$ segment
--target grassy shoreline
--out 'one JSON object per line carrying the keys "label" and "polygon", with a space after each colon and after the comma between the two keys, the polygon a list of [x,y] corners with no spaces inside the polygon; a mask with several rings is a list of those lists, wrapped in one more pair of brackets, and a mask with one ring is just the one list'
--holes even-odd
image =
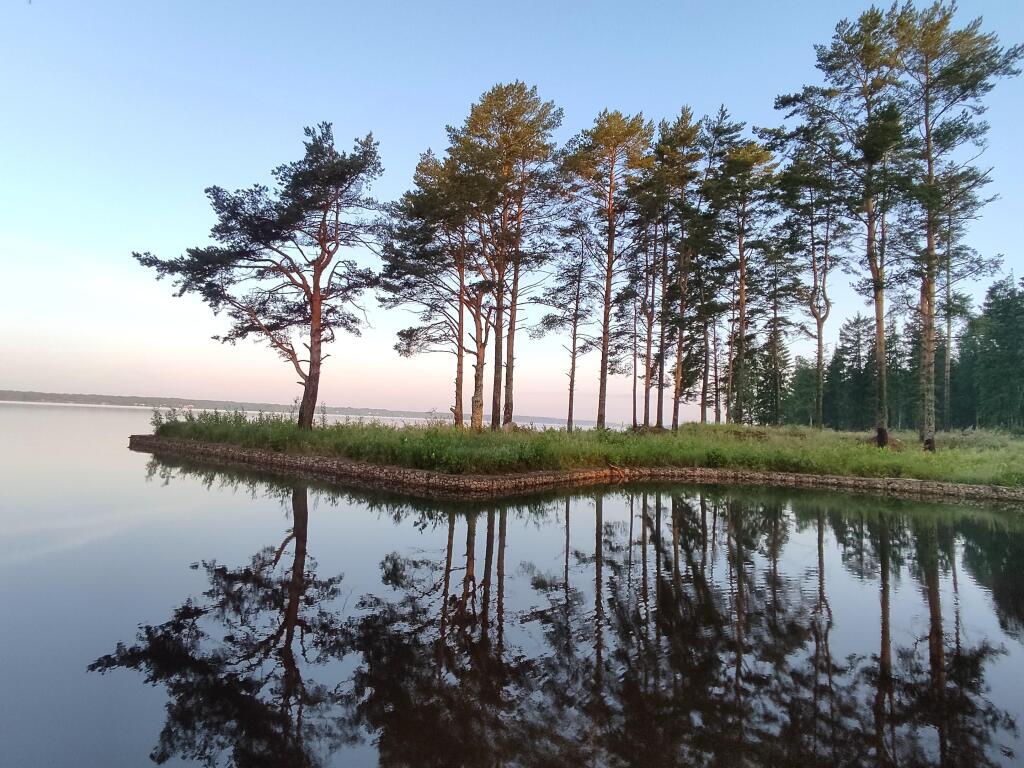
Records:
{"label": "grassy shoreline", "polygon": [[609,467],[695,467],[873,478],[907,478],[967,484],[1024,487],[1024,440],[994,432],[954,433],[944,437],[935,455],[919,450],[914,434],[897,435],[905,444],[904,450],[880,450],[870,445],[867,434],[829,432],[796,427],[760,428],[729,425],[684,424],[677,433],[641,433],[587,430],[569,434],[559,430],[518,429],[510,432],[475,432],[439,425],[397,427],[373,423],[353,423],[322,426],[310,432],[299,430],[293,422],[281,416],[209,412],[154,416],[154,433],[162,437],[226,444],[290,454],[338,457],[378,464],[458,474],[496,475],[521,472]]}

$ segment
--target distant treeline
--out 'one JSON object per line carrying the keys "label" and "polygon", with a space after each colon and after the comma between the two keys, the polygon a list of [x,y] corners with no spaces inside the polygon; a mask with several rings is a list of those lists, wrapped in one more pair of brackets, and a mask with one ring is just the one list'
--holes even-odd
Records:
{"label": "distant treeline", "polygon": [[[168,409],[173,408],[181,409],[190,408],[201,410],[229,412],[233,411],[279,413],[296,412],[296,405],[237,401],[160,397],[57,393],[49,393],[32,391],[0,390],[0,401],[11,402],[127,406]],[[378,418],[432,420],[447,418],[447,414],[440,414],[435,411],[418,411],[332,406],[321,403],[318,407],[318,413],[374,419]],[[557,418],[526,416],[527,421],[539,423],[561,423]]]}
{"label": "distant treeline", "polygon": [[[980,312],[966,312],[956,324],[957,332],[941,337],[937,347],[937,364],[946,374],[936,380],[942,429],[985,427],[1024,431],[1024,282],[1009,276],[991,285]],[[869,429],[875,402],[872,320],[859,314],[842,325],[838,343],[825,370],[825,424],[835,429]],[[920,326],[912,321],[899,330],[894,320],[888,325],[887,344],[892,425],[901,429],[917,429],[921,423],[918,383],[921,375]],[[788,423],[810,424],[813,419],[815,369],[813,363],[797,356],[783,406],[783,420]],[[757,398],[759,418],[767,418],[771,415],[762,395]]]}

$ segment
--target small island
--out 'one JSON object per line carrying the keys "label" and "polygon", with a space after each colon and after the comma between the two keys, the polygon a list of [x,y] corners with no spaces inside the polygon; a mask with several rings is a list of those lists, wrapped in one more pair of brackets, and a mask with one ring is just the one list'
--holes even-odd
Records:
{"label": "small island", "polygon": [[553,488],[639,481],[661,481],[819,488],[917,498],[1024,502],[1024,441],[1003,434],[979,431],[950,436],[937,453],[906,448],[895,435],[886,451],[877,449],[870,435],[795,427],[750,427],[742,425],[683,424],[675,431],[516,429],[501,431],[472,431],[439,423],[399,427],[372,422],[324,423],[313,429],[304,429],[286,415],[172,411],[153,414],[154,434],[130,437],[132,450],[299,475],[360,487],[394,489],[425,498],[482,499],[514,496]]}

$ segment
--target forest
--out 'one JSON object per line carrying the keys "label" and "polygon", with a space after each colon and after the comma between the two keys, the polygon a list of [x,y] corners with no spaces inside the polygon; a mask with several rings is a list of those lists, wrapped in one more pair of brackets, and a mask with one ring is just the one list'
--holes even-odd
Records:
{"label": "forest", "polygon": [[[409,190],[396,202],[380,203],[367,190],[383,170],[376,142],[369,134],[346,153],[336,148],[330,124],[306,129],[305,157],[274,170],[275,185],[230,192],[216,186],[206,190],[217,217],[212,244],[171,260],[136,252],[136,259],[228,315],[233,325],[222,341],[261,337],[295,370],[303,387],[298,425],[313,427],[325,346],[365,322],[358,299],[372,293],[383,308],[412,310],[416,322],[398,333],[395,347],[402,356],[443,351],[453,360],[452,421],[456,427],[501,429],[515,424],[515,363],[529,357],[531,340],[553,334],[565,345],[565,429],[573,431],[580,359],[589,354],[599,358],[596,427],[606,428],[609,376],[630,377],[634,429],[678,429],[683,403],[694,403],[701,422],[773,425],[787,423],[872,432],[878,447],[888,444],[890,429],[915,429],[925,450],[934,450],[937,432],[966,427],[1024,428],[1024,283],[1002,273],[1002,256],[972,249],[969,230],[990,198],[991,169],[983,164],[985,97],[1000,79],[1016,76],[1024,47],[1006,47],[976,19],[960,25],[954,3],[869,9],[853,20],[840,20],[830,41],[813,47],[816,69],[807,85],[776,97],[777,126],[751,127],[724,107],[703,117],[684,105],[674,117],[658,121],[608,108],[561,146],[562,110],[524,82],[497,84],[472,104],[463,123],[447,127],[447,147],[422,153]],[[841,280],[853,287],[871,309],[846,319],[833,317],[833,298]],[[367,248],[380,258],[380,270],[367,269],[347,253]],[[978,280],[993,280],[981,307],[971,305]],[[794,353],[804,338],[813,355]],[[839,322],[838,344],[826,343]]]}

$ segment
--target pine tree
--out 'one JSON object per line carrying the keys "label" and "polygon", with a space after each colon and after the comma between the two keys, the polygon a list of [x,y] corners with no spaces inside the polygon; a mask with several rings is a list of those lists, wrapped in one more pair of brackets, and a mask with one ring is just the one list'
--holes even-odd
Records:
{"label": "pine tree", "polygon": [[981,207],[990,200],[982,199],[980,193],[989,180],[989,175],[973,168],[944,170],[942,181],[943,195],[942,214],[943,218],[942,247],[938,272],[936,314],[942,318],[944,327],[943,384],[942,428],[947,431],[952,428],[953,418],[952,407],[953,387],[951,381],[955,344],[954,327],[970,318],[970,301],[968,296],[955,287],[965,281],[991,276],[998,271],[1002,260],[1000,256],[984,256],[964,243],[967,225],[976,218]]}
{"label": "pine tree", "polygon": [[885,255],[885,193],[892,185],[890,159],[905,144],[905,128],[898,104],[900,53],[896,31],[896,8],[887,12],[871,7],[854,22],[843,20],[837,26],[830,44],[817,46],[817,67],[825,79],[825,86],[806,86],[800,94],[777,98],[776,107],[811,124],[820,124],[842,141],[835,151],[839,161],[849,174],[850,184],[844,192],[849,214],[862,224],[864,236],[863,263],[870,276],[870,293],[874,307],[876,390],[875,430],[878,447],[884,447],[888,441],[888,395],[885,360],[885,294],[887,283]]}
{"label": "pine tree", "polygon": [[896,17],[895,30],[901,70],[905,78],[904,93],[919,135],[916,150],[915,194],[920,206],[921,226],[924,244],[919,256],[921,336],[921,371],[920,387],[923,447],[927,450],[935,450],[936,411],[935,388],[936,314],[936,286],[941,265],[940,241],[942,236],[944,199],[940,169],[948,164],[958,171],[967,166],[952,158],[955,152],[966,143],[979,148],[988,126],[973,117],[983,111],[981,100],[992,88],[997,78],[1019,74],[1016,64],[1024,53],[1024,48],[1016,46],[1007,51],[999,46],[997,36],[980,32],[981,19],[976,19],[960,30],[954,27],[955,3],[936,2],[921,10],[905,5]]}
{"label": "pine tree", "polygon": [[555,146],[551,136],[561,123],[562,111],[551,102],[541,100],[535,88],[518,81],[492,87],[472,106],[463,126],[448,128],[451,155],[474,192],[472,213],[479,235],[482,273],[493,292],[494,365],[491,406],[491,427],[495,429],[513,420],[515,343],[522,282],[525,275],[542,263],[548,252],[544,242],[553,219],[551,208],[556,201],[554,168]]}
{"label": "pine tree", "polygon": [[640,115],[626,116],[620,112],[603,110],[597,117],[592,127],[577,135],[567,146],[563,162],[566,175],[572,180],[574,197],[584,208],[592,238],[597,239],[599,231],[604,236],[599,265],[601,282],[601,352],[597,417],[597,429],[605,428],[606,417],[607,383],[611,365],[612,317],[616,282],[620,272],[622,255],[627,249],[618,237],[626,208],[624,193],[630,179],[650,161],[650,146],[653,136],[653,126]]}
{"label": "pine tree", "polygon": [[[376,222],[366,215],[378,206],[367,194],[367,188],[382,172],[377,146],[371,135],[356,141],[350,154],[337,150],[329,122],[305,129],[305,153],[301,159],[275,168],[273,190],[260,184],[233,193],[215,186],[205,190],[218,220],[210,233],[216,245],[192,248],[179,258],[163,260],[148,252],[132,254],[141,265],[155,269],[158,278],[174,278],[178,295],[197,293],[216,314],[225,311],[231,321],[230,331],[216,339],[229,344],[254,336],[262,338],[278,355],[292,366],[303,389],[298,415],[299,427],[311,430],[317,404],[322,363],[328,357],[323,348],[334,340],[338,331],[358,333],[362,322],[356,302],[363,291],[372,283],[373,275],[345,256],[351,248],[376,248]],[[296,346],[295,335],[304,338],[305,353]]]}
{"label": "pine tree", "polygon": [[465,355],[469,353],[477,360],[472,399],[471,425],[478,430],[482,425],[482,378],[486,355],[486,338],[491,317],[490,286],[478,278],[473,267],[478,261],[479,247],[470,218],[471,206],[466,196],[471,188],[450,156],[441,161],[428,151],[422,155],[414,176],[415,188],[407,193],[391,209],[389,235],[382,252],[383,267],[378,278],[378,300],[384,309],[414,307],[419,323],[399,331],[395,349],[403,356],[438,351],[454,354],[456,363],[452,411],[455,427],[464,425],[463,400]]}
{"label": "pine tree", "polygon": [[714,204],[720,210],[727,229],[733,240],[734,254],[734,299],[735,319],[730,363],[732,396],[729,405],[729,421],[736,423],[744,423],[748,390],[747,371],[750,356],[749,289],[749,272],[754,261],[765,249],[766,232],[772,213],[772,190],[774,182],[774,159],[770,151],[762,145],[752,140],[735,140],[728,149],[719,175],[714,182]]}
{"label": "pine tree", "polygon": [[537,336],[553,332],[568,332],[568,342],[564,347],[569,354],[567,419],[566,430],[572,433],[574,425],[574,406],[577,362],[578,357],[594,347],[594,338],[587,333],[594,314],[594,298],[598,290],[598,283],[594,270],[594,258],[590,250],[592,243],[582,222],[577,220],[563,228],[561,235],[561,250],[554,266],[554,277],[537,301],[552,311],[544,315],[533,333]]}
{"label": "pine tree", "polygon": [[850,246],[850,222],[845,213],[844,191],[850,184],[848,173],[838,159],[840,140],[822,123],[802,124],[790,132],[776,131],[770,134],[776,143],[788,149],[791,159],[779,177],[779,195],[785,214],[784,225],[786,246],[791,254],[801,259],[804,273],[808,275],[805,302],[815,326],[816,355],[815,360],[816,376],[815,403],[813,424],[819,428],[824,425],[823,398],[825,360],[825,325],[833,309],[829,283],[833,272],[844,265],[845,252]]}
{"label": "pine tree", "polygon": [[[675,348],[673,372],[672,429],[678,430],[680,404],[684,395],[686,379],[686,335],[691,265],[701,249],[702,240],[698,221],[702,199],[694,186],[700,177],[699,163],[701,159],[700,142],[701,126],[688,107],[684,107],[673,123],[662,123],[654,150],[653,174],[659,179],[667,197],[667,234],[673,234],[663,242],[663,250],[667,256],[669,244],[673,246],[674,256],[671,265],[665,264],[665,273],[672,276],[664,291],[663,323],[671,328],[671,335],[675,337]],[[665,351],[661,359],[664,366]]]}

